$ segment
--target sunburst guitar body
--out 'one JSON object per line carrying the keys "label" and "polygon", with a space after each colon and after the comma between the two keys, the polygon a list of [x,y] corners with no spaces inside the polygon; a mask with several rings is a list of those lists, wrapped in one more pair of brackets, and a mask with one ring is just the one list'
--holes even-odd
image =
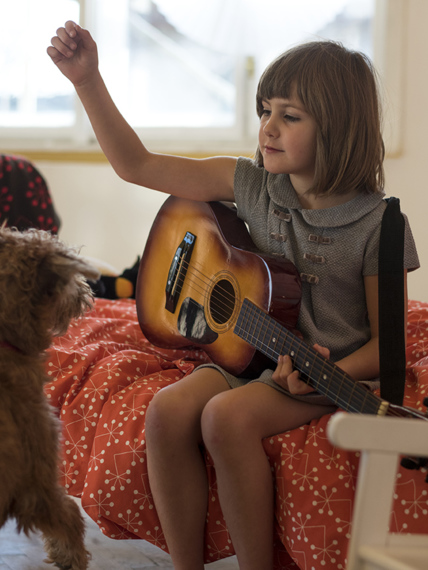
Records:
{"label": "sunburst guitar body", "polygon": [[243,222],[237,218],[235,210],[220,202],[209,203],[192,201],[169,197],[160,210],[152,227],[141,262],[137,286],[137,306],[140,325],[147,338],[155,345],[170,348],[198,347],[203,349],[213,360],[235,375],[255,376],[266,363],[265,356],[234,332],[244,299],[248,299],[263,311],[291,329],[295,327],[299,313],[301,289],[299,274],[293,264],[287,260],[264,255],[257,251]]}

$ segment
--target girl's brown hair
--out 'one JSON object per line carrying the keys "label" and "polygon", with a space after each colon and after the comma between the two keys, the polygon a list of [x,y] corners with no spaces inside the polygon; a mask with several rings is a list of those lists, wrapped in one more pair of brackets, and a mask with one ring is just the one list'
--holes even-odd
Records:
{"label": "girl's brown hair", "polygon": [[[384,184],[384,146],[381,131],[381,118],[376,73],[369,59],[363,54],[349,50],[342,45],[332,41],[323,41],[303,44],[287,51],[271,63],[260,78],[257,93],[257,112],[260,118],[263,111],[263,101],[277,97],[289,98],[296,94],[309,114],[314,118],[317,124],[316,157],[314,182],[309,192],[317,195],[344,194],[356,188],[361,192],[372,193],[382,191]],[[258,147],[255,158],[257,165],[263,166],[262,155]]]}

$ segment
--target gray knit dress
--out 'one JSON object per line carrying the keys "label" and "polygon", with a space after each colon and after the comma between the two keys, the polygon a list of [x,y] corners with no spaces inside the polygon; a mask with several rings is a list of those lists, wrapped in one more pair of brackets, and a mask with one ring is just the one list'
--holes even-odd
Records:
{"label": "gray knit dress", "polygon": [[[302,282],[302,303],[297,327],[309,345],[317,343],[330,349],[332,361],[337,361],[354,352],[370,340],[370,329],[365,300],[364,277],[378,274],[378,255],[381,221],[386,206],[383,194],[361,194],[349,202],[328,209],[307,210],[302,207],[287,174],[271,174],[261,167],[257,167],[251,159],[239,158],[235,171],[234,190],[238,216],[247,223],[252,238],[257,248],[263,252],[288,258],[298,269]],[[405,240],[404,267],[410,271],[419,268],[419,261],[414,241],[408,221],[405,215]],[[250,381],[235,377],[219,367],[215,366],[225,377],[231,387],[239,387]],[[272,370],[265,370],[257,380],[269,384],[277,390],[290,394],[272,380]],[[327,398],[312,394],[296,398],[319,403],[332,404]]]}

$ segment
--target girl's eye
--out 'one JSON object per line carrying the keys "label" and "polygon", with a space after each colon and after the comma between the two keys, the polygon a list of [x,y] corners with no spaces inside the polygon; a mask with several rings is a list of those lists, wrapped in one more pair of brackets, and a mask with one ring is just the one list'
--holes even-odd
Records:
{"label": "girl's eye", "polygon": [[301,118],[286,114],[284,118],[289,122],[296,122],[300,120],[300,119]]}
{"label": "girl's eye", "polygon": [[266,116],[268,116],[270,114],[270,110],[268,109],[262,109],[261,117]]}

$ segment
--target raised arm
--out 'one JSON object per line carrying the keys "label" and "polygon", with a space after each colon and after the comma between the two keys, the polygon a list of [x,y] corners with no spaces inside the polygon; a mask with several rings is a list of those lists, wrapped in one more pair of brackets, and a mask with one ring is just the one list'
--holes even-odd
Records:
{"label": "raised arm", "polygon": [[196,159],[153,153],[148,151],[135,132],[120,113],[110,95],[99,71],[97,46],[90,33],[69,20],[65,26],[57,30],[57,35],[50,40],[52,45],[47,48],[47,53],[58,68],[73,84],[89,118],[101,148],[117,174],[126,181],[181,197],[204,201],[215,200],[225,200],[234,201],[233,182],[236,158],[230,157],[216,157],[204,159]]}

